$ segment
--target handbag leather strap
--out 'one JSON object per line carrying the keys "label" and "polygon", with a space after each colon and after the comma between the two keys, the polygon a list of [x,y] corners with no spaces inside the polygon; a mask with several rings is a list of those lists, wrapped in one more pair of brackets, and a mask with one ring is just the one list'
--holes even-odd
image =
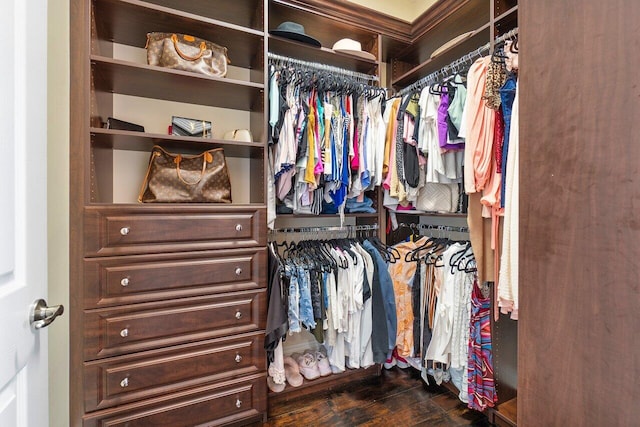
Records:
{"label": "handbag leather strap", "polygon": [[200,46],[200,52],[194,56],[190,56],[186,54],[179,49],[178,38],[176,34],[172,34],[171,39],[174,45],[175,49],[179,56],[185,60],[192,61],[196,61],[202,57],[206,49],[206,43],[203,41],[201,41]]}
{"label": "handbag leather strap", "polygon": [[205,152],[203,155],[203,163],[201,172],[200,177],[197,181],[193,182],[189,182],[184,179],[181,175],[180,167],[180,163],[183,156],[178,155],[175,160],[177,173],[178,177],[184,184],[189,185],[195,185],[199,183],[202,179],[206,170],[206,166],[208,162],[212,162],[213,160],[211,153]]}

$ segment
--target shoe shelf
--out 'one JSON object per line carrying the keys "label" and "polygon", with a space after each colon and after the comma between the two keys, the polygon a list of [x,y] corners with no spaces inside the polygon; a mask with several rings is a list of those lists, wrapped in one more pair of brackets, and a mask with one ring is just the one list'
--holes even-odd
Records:
{"label": "shoe shelf", "polygon": [[368,368],[358,369],[348,369],[342,373],[334,374],[312,380],[304,380],[302,385],[298,387],[293,387],[288,384],[283,391],[279,392],[269,391],[268,397],[270,404],[277,402],[286,402],[292,400],[296,400],[303,396],[328,392],[340,386],[359,380],[380,375],[381,369],[381,365],[375,365]]}

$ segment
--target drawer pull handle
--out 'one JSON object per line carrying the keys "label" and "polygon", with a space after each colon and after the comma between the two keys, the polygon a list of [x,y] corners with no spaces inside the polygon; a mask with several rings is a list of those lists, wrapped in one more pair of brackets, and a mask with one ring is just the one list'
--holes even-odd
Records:
{"label": "drawer pull handle", "polygon": [[120,233],[123,237],[124,236],[128,235],[130,231],[130,227],[123,227],[120,229]]}
{"label": "drawer pull handle", "polygon": [[237,224],[235,228],[237,232],[243,231],[242,230],[243,228],[241,224]]}
{"label": "drawer pull handle", "polygon": [[124,378],[120,383],[121,388],[125,388],[129,386],[129,380],[128,378]]}
{"label": "drawer pull handle", "polygon": [[238,408],[241,408],[242,404],[242,401],[239,399],[237,399],[235,405],[236,403],[236,407]]}
{"label": "drawer pull handle", "polygon": [[240,354],[236,354],[235,358],[235,362],[238,363],[240,363],[242,360],[243,359],[241,355]]}
{"label": "drawer pull handle", "polygon": [[239,311],[237,311],[235,315],[235,317],[238,321],[239,320],[242,318],[242,313]]}
{"label": "drawer pull handle", "polygon": [[126,277],[122,279],[121,282],[120,281],[122,287],[127,287],[130,283],[130,281],[128,277]]}
{"label": "drawer pull handle", "polygon": [[129,333],[128,328],[127,328],[120,330],[120,336],[124,338],[128,337]]}
{"label": "drawer pull handle", "polygon": [[242,274],[242,268],[238,267],[235,269],[235,273],[238,277],[239,276]]}

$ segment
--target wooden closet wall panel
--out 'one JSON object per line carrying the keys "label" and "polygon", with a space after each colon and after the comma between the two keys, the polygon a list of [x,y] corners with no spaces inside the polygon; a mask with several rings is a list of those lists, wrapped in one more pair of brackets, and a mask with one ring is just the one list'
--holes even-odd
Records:
{"label": "wooden closet wall panel", "polygon": [[518,417],[520,426],[617,426],[638,425],[640,392],[634,381],[640,377],[640,360],[638,353],[640,314],[640,145],[636,142],[640,131],[640,58],[636,53],[640,38],[640,1],[567,0],[560,2],[522,1],[520,11],[520,106],[520,181],[520,267],[519,388]]}

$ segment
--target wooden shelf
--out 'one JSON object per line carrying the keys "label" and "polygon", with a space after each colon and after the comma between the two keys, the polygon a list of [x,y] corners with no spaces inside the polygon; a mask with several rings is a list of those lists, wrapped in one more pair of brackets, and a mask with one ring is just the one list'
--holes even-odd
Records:
{"label": "wooden shelf", "polygon": [[202,16],[223,21],[258,30],[263,30],[262,13],[263,0],[216,0],[213,2],[210,0],[144,0],[146,2],[191,13]]}
{"label": "wooden shelf", "polygon": [[261,143],[249,142],[242,142],[214,139],[157,134],[120,130],[97,128],[89,128],[94,146],[101,148],[108,148],[120,150],[145,151],[151,151],[152,147],[157,144],[168,150],[196,150],[201,151],[205,149],[219,148],[224,148],[226,156],[237,157],[262,157],[264,151],[264,147]]}
{"label": "wooden shelf", "polygon": [[282,392],[276,393],[269,390],[268,397],[269,403],[284,401],[288,401],[293,399],[297,399],[304,395],[315,394],[331,391],[335,387],[344,385],[362,379],[380,375],[381,371],[380,365],[375,365],[365,369],[347,369],[345,372],[315,379],[310,381],[305,379],[303,383],[300,387],[293,387],[287,384],[286,388]]}
{"label": "wooden shelf", "polygon": [[257,54],[261,50],[264,31],[257,30],[226,22],[138,0],[94,0],[98,39],[143,48],[146,43],[146,33],[151,32],[161,32],[189,34],[215,43],[227,48],[232,65],[250,69]]}
{"label": "wooden shelf", "polygon": [[[92,70],[96,91],[108,92],[142,97],[242,110],[251,111],[264,89],[264,84],[224,78],[212,77],[194,73],[146,65],[104,57],[92,55],[91,60]],[[262,105],[258,105],[257,109],[263,109]]]}
{"label": "wooden shelf", "polygon": [[[277,214],[278,219],[279,217],[287,218],[339,218],[339,214],[322,214],[318,215],[310,214]],[[374,218],[374,219],[378,217],[378,213],[344,213],[345,217],[350,218],[348,217],[357,218]]]}
{"label": "wooden shelf", "polygon": [[502,23],[500,22],[506,19],[504,18],[510,17],[513,13],[517,13],[518,7],[517,5],[496,17],[495,20],[496,23]]}
{"label": "wooden shelf", "polygon": [[453,45],[436,57],[428,59],[405,73],[391,82],[393,87],[400,88],[404,87],[446,66],[452,62],[473,51],[485,45],[488,41],[490,37],[490,23],[487,23],[476,30],[473,35]]}
{"label": "wooden shelf", "polygon": [[517,427],[517,398],[512,399],[499,405],[495,408],[492,409],[494,417],[499,418],[503,423],[497,422],[497,425],[504,425],[504,423],[511,427]]}
{"label": "wooden shelf", "polygon": [[331,48],[336,41],[345,38],[349,38],[361,42],[363,50],[368,50],[377,39],[378,33],[370,29],[344,21],[335,19],[321,13],[315,13],[304,10],[304,6],[288,4],[282,0],[269,0],[269,30],[277,28],[282,22],[291,21],[304,25],[305,33],[319,41],[323,47]]}
{"label": "wooden shelf", "polygon": [[319,48],[303,43],[287,39],[279,36],[269,35],[269,52],[294,58],[338,67],[369,74],[376,74],[377,61],[358,57],[335,51],[331,49],[323,47]]}

